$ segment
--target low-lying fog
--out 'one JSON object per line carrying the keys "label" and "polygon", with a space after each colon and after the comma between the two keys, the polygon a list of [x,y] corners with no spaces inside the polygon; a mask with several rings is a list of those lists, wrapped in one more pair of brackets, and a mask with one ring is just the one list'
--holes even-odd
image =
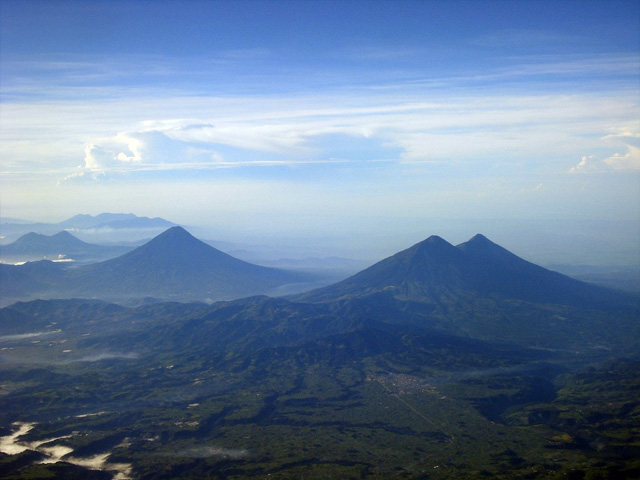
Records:
{"label": "low-lying fog", "polygon": [[48,464],[62,461],[91,469],[115,472],[114,480],[123,480],[131,478],[131,465],[122,463],[111,463],[107,460],[111,452],[106,452],[86,457],[74,457],[72,448],[60,442],[71,437],[71,435],[34,441],[27,441],[21,439],[35,427],[36,423],[16,422],[12,425],[17,429],[11,434],[0,438],[0,452],[10,455],[15,455],[30,450],[43,454],[44,458],[34,463]]}

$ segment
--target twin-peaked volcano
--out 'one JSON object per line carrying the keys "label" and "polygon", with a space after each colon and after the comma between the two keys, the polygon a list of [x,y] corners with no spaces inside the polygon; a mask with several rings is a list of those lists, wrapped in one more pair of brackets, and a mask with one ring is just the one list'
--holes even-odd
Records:
{"label": "twin-peaked volcano", "polygon": [[99,261],[120,256],[132,248],[120,246],[106,246],[93,244],[82,241],[67,231],[62,231],[53,235],[47,235],[31,232],[23,235],[14,242],[0,247],[0,256],[3,261],[11,263],[46,259],[53,260],[60,258],[65,258],[80,262]]}
{"label": "twin-peaked volcano", "polygon": [[479,297],[521,300],[538,303],[553,303],[571,305],[595,305],[619,299],[618,293],[579,281],[528,262],[478,234],[465,243],[455,246],[435,235],[409,248],[383,260],[342,282],[304,294],[299,298],[309,301],[329,301],[342,298],[363,297],[382,292],[398,299],[435,300],[469,294]]}
{"label": "twin-peaked volcano", "polygon": [[62,231],[50,236],[31,232],[24,235],[14,242],[8,245],[2,247],[2,250],[13,251],[22,251],[30,253],[47,249],[56,249],[61,251],[78,249],[91,247],[91,244],[82,241],[66,231]]}
{"label": "twin-peaked volcano", "polygon": [[225,299],[266,293],[282,285],[305,281],[302,275],[282,270],[254,265],[232,257],[210,246],[194,237],[181,227],[172,227],[142,246],[118,258],[86,266],[69,273],[69,288],[79,294],[90,292],[98,296],[101,291],[104,295],[151,296],[191,299]]}

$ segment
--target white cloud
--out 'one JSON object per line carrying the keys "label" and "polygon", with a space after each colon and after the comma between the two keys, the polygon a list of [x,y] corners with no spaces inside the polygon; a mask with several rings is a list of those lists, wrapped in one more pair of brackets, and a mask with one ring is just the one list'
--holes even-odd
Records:
{"label": "white cloud", "polygon": [[146,148],[145,142],[134,134],[122,132],[112,137],[101,138],[86,144],[84,150],[84,165],[77,167],[75,171],[59,180],[58,184],[83,182],[91,180],[98,180],[105,179],[115,173],[120,174],[128,170],[132,170],[141,166],[145,160]]}
{"label": "white cloud", "polygon": [[[362,162],[383,160],[401,163],[434,163],[490,169],[517,167],[562,171],[558,159],[568,163],[577,151],[598,151],[599,163],[588,155],[571,172],[585,171],[635,169],[638,161],[637,135],[630,129],[612,129],[611,125],[627,121],[636,111],[626,98],[589,95],[557,96],[443,98],[436,101],[407,102],[392,98],[386,103],[377,103],[371,98],[327,98],[235,100],[200,99],[200,108],[190,104],[197,116],[162,119],[157,110],[142,111],[148,118],[131,125],[133,129],[108,137],[99,137],[86,143],[84,165],[71,177],[96,178],[135,171],[212,169],[244,166],[268,166],[356,160]],[[165,114],[182,112],[167,98]]]}
{"label": "white cloud", "polygon": [[[230,95],[216,83],[189,94],[152,85],[149,92],[127,86],[84,88],[82,98],[73,99],[69,85],[52,82],[47,96],[58,100],[28,101],[30,88],[16,82],[8,87],[18,100],[4,103],[0,113],[2,124],[0,147],[4,174],[31,172],[35,175],[80,178],[101,178],[131,172],[225,168],[235,166],[263,166],[348,161],[360,145],[364,151],[358,160],[366,165],[366,158],[406,163],[442,164],[513,173],[514,165],[526,170],[566,173],[581,155],[598,157],[585,165],[576,165],[571,171],[637,169],[638,157],[637,137],[631,137],[618,126],[632,124],[639,114],[635,83],[620,89],[585,90],[539,88],[538,75],[553,72],[580,76],[593,71],[620,73],[623,82],[629,71],[637,71],[638,58],[619,55],[612,57],[541,57],[512,61],[509,71],[491,68],[458,77],[445,91],[420,84],[421,74],[390,78],[382,75],[366,85],[340,84],[305,91],[286,89],[286,95],[269,91],[242,96],[242,88]],[[536,88],[511,90],[493,86],[477,89],[478,75],[488,78],[495,74],[497,86],[504,75],[536,79]],[[135,75],[149,64],[169,79],[179,74],[180,61],[174,66],[168,59],[140,59]],[[81,62],[76,66],[65,64],[51,66],[70,73],[87,68]],[[390,148],[380,157],[371,152],[374,145]],[[352,139],[342,145],[336,139]],[[118,70],[113,60],[107,67]]]}
{"label": "white cloud", "polygon": [[184,142],[190,142],[220,144],[259,151],[276,152],[284,152],[298,149],[303,144],[305,133],[300,130],[299,126],[283,124],[270,124],[256,125],[249,123],[240,124],[230,123],[222,125],[206,125],[198,124],[194,125],[186,124],[182,126],[164,130],[163,132],[167,137]]}
{"label": "white cloud", "polygon": [[604,158],[600,158],[595,155],[583,156],[580,162],[570,170],[571,173],[588,172],[635,171],[640,171],[640,127],[637,131],[629,127],[623,127],[616,129],[615,133],[604,136],[601,140],[609,149],[617,150]]}
{"label": "white cloud", "polygon": [[570,173],[575,173],[580,172],[597,170],[598,166],[597,167],[598,162],[595,156],[592,155],[588,156],[583,156],[578,164],[570,169]]}
{"label": "white cloud", "polygon": [[119,133],[113,137],[101,139],[96,143],[87,144],[85,148],[85,167],[89,170],[103,170],[113,166],[118,166],[124,164],[140,164],[143,160],[143,154],[145,146],[142,140],[126,133]]}
{"label": "white cloud", "polygon": [[627,152],[623,154],[617,153],[603,160],[603,162],[613,170],[622,171],[640,171],[640,148],[628,145],[627,148]]}
{"label": "white cloud", "polygon": [[640,124],[636,130],[629,127],[620,128],[616,133],[607,136],[602,140],[623,149],[623,153],[617,152],[602,161],[613,170],[621,170],[625,171],[633,170],[640,171]]}

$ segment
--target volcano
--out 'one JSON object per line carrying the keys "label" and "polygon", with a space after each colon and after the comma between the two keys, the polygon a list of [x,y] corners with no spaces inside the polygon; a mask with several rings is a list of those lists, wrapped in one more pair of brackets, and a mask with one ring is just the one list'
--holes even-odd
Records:
{"label": "volcano", "polygon": [[247,263],[222,252],[197,239],[181,227],[172,227],[145,244],[120,257],[68,271],[66,290],[75,295],[113,296],[118,295],[141,297],[148,296],[181,299],[227,299],[266,293],[287,284],[303,282],[308,279],[305,275]]}
{"label": "volcano", "polygon": [[515,299],[529,302],[587,306],[596,306],[629,299],[624,294],[582,282],[534,264],[523,259],[494,243],[480,233],[466,242],[455,246],[437,236],[433,236],[370,267],[339,283],[315,290],[299,297],[303,301],[325,301],[382,294],[404,300],[424,300],[435,301],[470,295],[500,299]]}

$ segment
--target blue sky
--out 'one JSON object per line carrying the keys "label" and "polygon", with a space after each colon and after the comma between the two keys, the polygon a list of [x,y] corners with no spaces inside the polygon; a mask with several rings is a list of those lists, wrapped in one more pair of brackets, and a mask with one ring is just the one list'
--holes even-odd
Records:
{"label": "blue sky", "polygon": [[640,7],[636,1],[326,1],[3,1],[0,5],[0,209],[1,216],[56,221],[77,213],[132,212],[206,228],[208,236],[229,239],[298,239],[310,243],[339,242],[379,242],[376,252],[392,250],[435,233],[457,242],[477,228],[498,241],[519,244],[522,221],[547,226],[546,242],[553,242],[553,231],[569,246],[590,236],[604,248],[619,249],[625,261],[640,261]]}

